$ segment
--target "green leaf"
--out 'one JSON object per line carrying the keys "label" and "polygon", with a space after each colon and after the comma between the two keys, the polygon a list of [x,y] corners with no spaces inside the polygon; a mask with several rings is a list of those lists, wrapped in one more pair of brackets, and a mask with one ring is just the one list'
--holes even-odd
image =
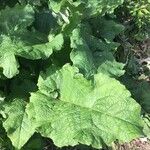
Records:
{"label": "green leaf", "polygon": [[36,30],[43,33],[48,34],[51,32],[55,32],[54,30],[56,29],[57,31],[57,27],[59,27],[57,23],[57,19],[53,16],[51,11],[47,9],[43,9],[45,10],[41,10],[40,12],[36,12],[35,17],[34,26]]}
{"label": "green leaf", "polygon": [[11,78],[19,73],[18,68],[19,66],[14,54],[12,53],[8,53],[10,52],[6,53],[5,53],[1,59],[1,65],[4,69],[3,68],[3,73],[7,78]]}
{"label": "green leaf", "polygon": [[53,0],[49,0],[49,6],[54,12],[59,13],[59,12],[61,9],[61,8],[67,0],[56,0],[58,1]]}
{"label": "green leaf", "polygon": [[32,7],[33,6],[27,5],[25,6],[17,5],[15,7],[11,8],[8,7],[3,10],[0,11],[0,34],[1,32],[4,33],[9,34],[13,33],[17,31],[18,32],[24,30],[26,30],[26,27],[30,25],[31,25],[34,20],[34,11]]}
{"label": "green leaf", "polygon": [[[106,13],[113,13],[114,9],[116,8],[123,3],[123,0],[114,0],[110,1],[102,0],[101,1],[95,0],[76,0],[78,1],[70,0],[59,0],[57,1],[53,0],[49,0],[49,5],[50,9],[52,9],[55,13],[59,13],[66,9],[67,8],[75,8],[72,10],[79,11],[80,14],[82,14],[83,18],[90,18],[97,15],[101,15],[101,16],[105,14]],[[73,13],[72,11],[71,13]]]}
{"label": "green leaf", "polygon": [[28,32],[26,32],[22,34],[19,34],[20,37],[16,36],[13,40],[11,37],[5,35],[1,35],[0,40],[0,55],[1,59],[0,64],[3,69],[3,71],[4,75],[8,78],[11,78],[17,74],[18,74],[18,71],[19,65],[15,57],[16,56],[20,56],[25,58],[34,60],[37,59],[45,59],[49,57],[56,49],[56,51],[60,50],[64,42],[63,37],[63,36],[61,33],[55,36],[51,36],[49,39],[49,42],[43,42],[42,39],[39,39],[38,36],[41,37],[41,34],[37,32],[35,33],[33,32],[31,37],[30,34],[32,33]]}
{"label": "green leaf", "polygon": [[7,8],[1,11],[0,12],[0,34],[1,32],[0,39],[0,59],[1,57],[0,65],[3,69],[3,73],[7,78],[11,78],[15,76],[15,75],[19,73],[18,69],[19,65],[17,61],[16,56],[20,56],[25,58],[34,60],[37,59],[45,59],[49,57],[53,52],[55,50],[57,51],[61,49],[64,42],[62,33],[58,33],[56,36],[52,31],[48,39],[47,35],[44,34],[39,32],[32,29],[30,29],[31,31],[27,30],[27,27],[33,23],[34,19],[34,11],[31,5],[27,4],[29,5],[16,5],[12,8]]}
{"label": "green leaf", "polygon": [[24,79],[23,76],[20,75],[20,78],[16,78],[12,79],[12,82],[10,84],[10,95],[8,96],[13,97],[28,98],[30,96],[30,92],[33,92],[37,90],[37,88],[36,83],[35,83],[31,80],[27,78]]}
{"label": "green leaf", "polygon": [[2,36],[1,40],[2,40],[0,44],[0,65],[3,69],[3,73],[7,78],[11,78],[20,72],[18,71],[19,65],[15,57],[15,52],[14,54],[16,47],[15,45],[11,43],[11,39],[10,38],[6,36]]}
{"label": "green leaf", "polygon": [[106,13],[113,13],[114,9],[116,8],[123,3],[124,0],[114,0],[108,1],[104,0],[98,1],[100,0],[77,0],[77,1],[73,3],[73,0],[69,0],[70,3],[75,5],[75,6],[84,5],[84,7],[82,6],[84,15],[87,17],[97,15],[104,15]]}
{"label": "green leaf", "polygon": [[144,127],[143,131],[147,137],[148,138],[150,138],[150,116],[148,114],[143,117],[144,123]]}
{"label": "green leaf", "polygon": [[52,35],[49,36],[49,41],[44,42],[37,38],[35,41],[34,36],[38,35],[40,37],[41,34],[37,32],[35,34],[33,37],[29,37],[29,35],[32,33],[27,33],[27,34],[25,37],[23,34],[22,40],[18,41],[15,41],[18,47],[16,55],[29,59],[35,60],[38,59],[45,59],[49,57],[53,52],[54,51],[61,50],[62,46],[64,42],[63,35],[61,33],[55,36],[54,35],[50,36]]}
{"label": "green leaf", "polygon": [[63,35],[62,33],[59,34],[54,37],[51,37],[50,35],[49,39],[50,47],[53,47],[51,48],[57,51],[61,49],[64,42]]}
{"label": "green leaf", "polygon": [[7,136],[5,131],[2,125],[2,123],[0,120],[0,148],[1,150],[5,150],[10,149],[8,150],[13,150],[13,146],[12,146],[11,142]]}
{"label": "green leaf", "polygon": [[87,43],[86,42],[82,37],[81,29],[79,28],[75,29],[74,29],[72,33],[71,40],[71,48],[73,48],[72,53],[71,51],[70,57],[74,65],[81,69],[82,72],[88,76],[93,75],[96,70],[95,65],[93,59],[92,52],[89,48]]}
{"label": "green leaf", "polygon": [[38,134],[34,134],[30,139],[28,142],[21,150],[41,150],[45,147],[47,147],[43,144],[45,144],[45,142],[42,136]]}
{"label": "green leaf", "polygon": [[142,80],[144,81],[140,80],[142,81],[138,80],[134,80],[136,79],[129,77],[131,76],[123,76],[122,80],[123,84],[125,84],[128,89],[129,89],[133,96],[141,106],[144,111],[145,112],[150,113],[150,100],[149,102],[150,96],[150,86],[149,82]]}
{"label": "green leaf", "polygon": [[46,1],[44,0],[17,0],[21,3],[24,4],[28,3],[34,5],[36,5],[40,6],[42,1]]}
{"label": "green leaf", "polygon": [[[134,138],[138,137],[142,134],[142,130],[140,114],[140,106],[131,98],[131,94],[127,91],[125,87],[118,82],[117,80],[113,79],[106,75],[101,73],[95,75],[92,81],[84,79],[83,75],[78,73],[78,69],[69,65],[65,65],[62,69],[58,70],[55,72],[49,68],[46,74],[41,74],[38,85],[39,85],[39,91],[31,94],[30,103],[26,111],[32,120],[33,118],[37,126],[37,131],[41,133],[43,136],[51,138],[57,146],[61,147],[70,145],[73,146],[79,143],[87,145],[91,145],[93,147],[98,148],[102,147],[102,144],[105,143],[109,145],[117,139],[122,142],[129,141]],[[44,90],[43,86],[48,87]]]}
{"label": "green leaf", "polygon": [[99,26],[103,27],[104,28],[99,28],[99,33],[101,37],[110,41],[114,41],[113,40],[116,36],[117,35],[121,33],[125,28],[123,25],[119,24],[112,20],[107,20],[103,18],[101,20],[97,19],[98,22],[99,20]]}
{"label": "green leaf", "polygon": [[71,54],[70,53],[71,60],[75,66],[77,66],[84,75],[88,77],[92,75],[97,72],[101,72],[114,77],[118,77],[124,74],[125,71],[123,70],[124,66],[124,64],[117,62],[114,57],[113,54],[116,50],[119,45],[118,43],[112,42],[106,42],[101,40],[94,36],[92,36],[90,32],[92,32],[90,26],[83,24],[81,24],[78,28],[74,29],[71,36],[71,48],[73,48]]}
{"label": "green leaf", "polygon": [[99,64],[98,69],[97,71],[101,73],[103,73],[109,75],[113,77],[118,77],[122,76],[125,72],[125,70],[123,70],[125,65],[122,63],[117,62],[114,57],[112,53],[108,51],[103,51],[105,52],[98,52],[95,57],[96,63],[98,66]]}
{"label": "green leaf", "polygon": [[20,150],[21,148],[28,140],[33,134],[35,131],[34,125],[32,124],[31,120],[29,120],[28,116],[25,111],[26,107],[26,105],[24,101],[20,99],[15,99],[14,101],[5,105],[5,113],[8,117],[6,119],[3,123],[3,127],[4,127],[7,133],[7,135],[11,140],[13,145],[16,149]]}
{"label": "green leaf", "polygon": [[117,35],[124,31],[125,27],[122,25],[113,20],[110,20],[100,16],[93,18],[90,20],[91,27],[94,34],[98,37],[104,38],[105,39],[110,42],[110,41],[112,42]]}
{"label": "green leaf", "polygon": [[149,113],[150,113],[150,100],[149,102],[150,96],[149,94],[150,90],[150,84],[148,82],[144,81],[142,82],[140,84],[140,82],[134,86],[136,86],[137,87],[133,90],[135,90],[135,94],[138,101],[139,99],[139,102],[144,110]]}

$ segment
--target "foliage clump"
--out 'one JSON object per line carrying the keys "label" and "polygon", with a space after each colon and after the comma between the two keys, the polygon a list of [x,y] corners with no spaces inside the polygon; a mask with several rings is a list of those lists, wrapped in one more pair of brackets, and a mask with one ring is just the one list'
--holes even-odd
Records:
{"label": "foliage clump", "polygon": [[[144,53],[141,53],[142,44],[149,39],[150,13],[150,1],[133,1],[113,0],[109,1],[101,0],[61,0],[57,1],[53,0],[21,0],[11,1],[1,0],[0,3],[0,129],[0,149],[5,150],[11,150],[15,149],[20,150],[35,149],[39,150],[58,149],[64,150],[73,148],[78,149],[98,149],[112,146],[116,140],[120,143],[129,142],[133,139],[149,135],[150,130],[149,125],[150,104],[149,100],[150,96],[149,94],[150,90],[149,81],[150,70],[148,64],[144,64],[144,60],[149,60],[148,47]],[[140,55],[140,58],[136,57]]]}

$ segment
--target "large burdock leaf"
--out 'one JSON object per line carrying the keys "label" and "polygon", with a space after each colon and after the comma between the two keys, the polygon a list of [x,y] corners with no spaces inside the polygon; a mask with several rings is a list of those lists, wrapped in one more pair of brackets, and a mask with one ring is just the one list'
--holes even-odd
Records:
{"label": "large burdock leaf", "polygon": [[5,111],[4,111],[7,117],[3,124],[3,126],[5,129],[9,138],[11,139],[13,145],[16,149],[20,150],[21,148],[28,140],[33,134],[35,131],[34,125],[32,124],[31,120],[29,120],[28,116],[25,111],[26,105],[26,104],[23,100],[19,99],[15,99],[11,104],[5,105]]}
{"label": "large burdock leaf", "polygon": [[93,80],[91,81],[84,78],[83,75],[78,73],[78,69],[69,65],[65,65],[62,69],[55,71],[55,69],[50,69],[45,73],[41,73],[38,84],[39,91],[31,95],[30,103],[27,109],[27,112],[31,119],[36,123],[37,129],[43,136],[51,138],[57,146],[61,147],[71,145],[76,145],[80,143],[93,146],[93,147],[98,148],[102,147],[102,144],[105,143],[109,145],[117,139],[122,142],[128,141],[141,135],[142,131],[140,113],[140,106],[132,99],[129,91],[121,84],[117,80],[113,79],[106,75],[101,73],[95,75]]}

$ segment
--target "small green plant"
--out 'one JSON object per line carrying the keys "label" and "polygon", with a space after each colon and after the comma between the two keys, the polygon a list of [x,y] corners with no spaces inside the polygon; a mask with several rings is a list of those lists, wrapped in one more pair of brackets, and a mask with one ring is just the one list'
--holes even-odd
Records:
{"label": "small green plant", "polygon": [[134,24],[135,22],[135,27],[137,28],[138,32],[136,35],[136,39],[142,40],[148,38],[150,33],[149,29],[150,23],[150,1],[148,0],[140,0],[142,1],[136,0],[132,0],[134,1],[127,0],[124,5],[126,6],[130,14],[133,18]]}

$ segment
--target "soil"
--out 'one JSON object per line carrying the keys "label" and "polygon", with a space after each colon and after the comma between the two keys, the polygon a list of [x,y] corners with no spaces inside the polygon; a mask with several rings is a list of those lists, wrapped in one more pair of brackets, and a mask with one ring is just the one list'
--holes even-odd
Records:
{"label": "soil", "polygon": [[123,145],[116,144],[114,148],[112,149],[115,150],[150,150],[150,140],[149,140],[146,138],[141,138],[139,139],[133,140],[132,142],[123,144]]}

